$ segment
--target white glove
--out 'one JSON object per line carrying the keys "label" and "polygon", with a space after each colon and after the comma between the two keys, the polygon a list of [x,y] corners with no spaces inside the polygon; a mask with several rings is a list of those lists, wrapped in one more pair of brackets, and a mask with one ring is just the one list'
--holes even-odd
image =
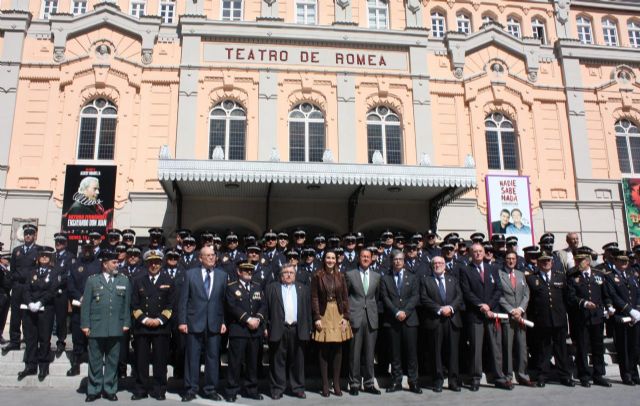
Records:
{"label": "white glove", "polygon": [[74,306],[79,307],[81,306],[81,302],[75,299],[73,299],[71,303],[73,307]]}
{"label": "white glove", "polygon": [[39,308],[36,304],[37,303],[29,303],[28,307],[31,312],[37,312]]}
{"label": "white glove", "polygon": [[39,310],[43,309],[43,304],[39,301],[35,303],[35,304],[37,308],[37,310]]}
{"label": "white glove", "polygon": [[640,321],[640,311],[636,310],[637,309],[634,309],[630,310],[630,315],[634,320],[634,322],[636,322]]}

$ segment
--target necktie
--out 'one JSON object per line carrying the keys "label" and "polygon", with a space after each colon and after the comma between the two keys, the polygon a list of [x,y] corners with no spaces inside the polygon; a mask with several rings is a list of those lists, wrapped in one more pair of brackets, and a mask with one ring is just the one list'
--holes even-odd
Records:
{"label": "necktie", "polygon": [[367,294],[369,285],[368,271],[364,271],[366,272],[363,272],[363,279],[362,281],[365,295]]}
{"label": "necktie", "polygon": [[270,251],[268,254],[268,258],[270,262],[273,258],[273,251]]}
{"label": "necktie", "polygon": [[448,262],[446,266],[449,271],[450,269],[451,271],[452,267],[453,262]]}
{"label": "necktie", "polygon": [[27,254],[29,251],[30,247],[25,245],[24,249],[24,253]]}
{"label": "necktie", "polygon": [[398,294],[400,295],[401,289],[401,283],[402,279],[401,277],[401,273],[398,273],[396,276],[396,286]]}
{"label": "necktie", "polygon": [[438,290],[443,303],[444,304],[446,304],[446,295],[443,278],[444,277],[440,276],[438,277],[437,278]]}
{"label": "necktie", "polygon": [[589,282],[589,272],[584,272],[583,274],[584,278],[588,284]]}
{"label": "necktie", "polygon": [[510,280],[512,289],[515,290],[516,288],[516,282],[515,271],[511,271],[510,276]]}
{"label": "necktie", "polygon": [[156,277],[152,276],[150,278],[151,283],[154,285],[155,285],[155,278]]}
{"label": "necktie", "polygon": [[480,277],[482,283],[484,283],[484,271],[482,266],[480,266],[482,265],[478,266],[478,269]]}
{"label": "necktie", "polygon": [[113,285],[113,278],[114,277],[110,276],[108,278],[108,285],[111,286]]}
{"label": "necktie", "polygon": [[45,268],[40,268],[39,272],[39,276],[43,276],[45,273]]}
{"label": "necktie", "polygon": [[205,291],[208,298],[210,297],[211,277],[211,270],[207,269],[206,270],[206,274],[204,282]]}

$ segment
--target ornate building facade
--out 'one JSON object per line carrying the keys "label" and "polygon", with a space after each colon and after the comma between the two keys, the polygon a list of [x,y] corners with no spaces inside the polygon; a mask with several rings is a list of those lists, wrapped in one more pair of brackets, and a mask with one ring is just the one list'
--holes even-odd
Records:
{"label": "ornate building facade", "polygon": [[126,0],[99,2],[91,0],[0,0],[0,240],[8,240],[14,218],[37,218],[47,241],[60,226],[66,164],[117,165],[115,227],[142,230],[156,225],[258,233],[265,228],[285,229],[300,225],[337,234],[352,229],[376,234],[383,226],[410,231],[437,228],[441,232],[487,230],[484,178],[487,173],[529,175],[535,233],[579,231],[587,244],[597,247],[609,239],[626,240],[620,180],[640,172],[640,3],[629,0],[532,0],[526,1],[468,0]]}

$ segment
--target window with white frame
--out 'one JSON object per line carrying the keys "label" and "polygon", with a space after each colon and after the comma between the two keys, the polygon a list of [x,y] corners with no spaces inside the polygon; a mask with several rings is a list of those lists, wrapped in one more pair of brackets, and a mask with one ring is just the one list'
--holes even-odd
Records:
{"label": "window with white frame", "polygon": [[316,0],[296,0],[296,23],[301,24],[311,25],[316,24],[317,18],[317,5]]}
{"label": "window with white frame", "polygon": [[375,151],[380,151],[386,164],[402,164],[402,138],[400,120],[398,115],[392,110],[385,106],[378,106],[367,113],[367,119],[368,162],[371,163],[373,155]]}
{"label": "window with white frame", "polygon": [[432,37],[437,38],[443,38],[445,33],[446,27],[446,21],[444,16],[440,11],[436,11],[431,13],[431,31]]}
{"label": "window with white frame", "polygon": [[471,21],[470,17],[466,14],[461,12],[457,14],[457,30],[459,33],[470,34],[472,30],[471,25]]}
{"label": "window with white frame", "polygon": [[627,174],[636,173],[640,173],[640,130],[636,124],[626,119],[622,119],[615,123],[616,141],[620,171]]}
{"label": "window with white frame", "polygon": [[312,162],[321,162],[323,154],[325,150],[325,122],[323,113],[318,107],[310,103],[303,103],[296,106],[289,114],[289,161]]}
{"label": "window with white frame", "polygon": [[612,19],[606,18],[602,20],[604,44],[608,46],[619,46],[618,38],[617,25]]}
{"label": "window with white frame", "polygon": [[369,28],[380,29],[384,29],[388,28],[388,16],[389,12],[388,7],[388,2],[384,0],[367,0],[368,14],[368,20]]}
{"label": "window with white frame", "polygon": [[578,37],[579,41],[584,44],[593,44],[592,25],[590,19],[584,16],[578,16],[576,20],[576,24]]}
{"label": "window with white frame", "polygon": [[540,18],[536,17],[532,19],[531,24],[533,37],[540,40],[542,44],[547,44],[545,22]]}
{"label": "window with white frame", "polygon": [[242,0],[222,0],[221,14],[221,19],[225,21],[241,21],[243,13],[243,4]]}
{"label": "window with white frame", "polygon": [[173,24],[175,15],[175,2],[172,0],[161,0],[159,12],[163,24]]}
{"label": "window with white frame", "polygon": [[521,24],[519,20],[513,16],[509,16],[507,20],[507,32],[511,35],[517,38],[521,38],[522,36]]}
{"label": "window with white frame", "polygon": [[145,15],[146,0],[132,0],[130,3],[130,15],[131,15],[138,18]]}
{"label": "window with white frame", "polygon": [[496,112],[489,115],[485,120],[485,128],[488,168],[495,170],[517,170],[517,156],[516,137],[513,123],[505,116],[501,113]]}
{"label": "window with white frame", "polygon": [[245,160],[246,118],[246,113],[242,106],[231,100],[225,100],[214,107],[210,114],[209,149],[209,158],[212,157],[214,149],[219,145],[223,150],[225,160]]}
{"label": "window with white frame", "polygon": [[640,23],[636,20],[630,20],[627,25],[629,38],[630,46],[637,48],[640,48]]}
{"label": "window with white frame", "polygon": [[58,4],[58,0],[44,0],[42,4],[42,19],[49,19],[52,14],[56,14],[57,12]]}
{"label": "window with white frame", "polygon": [[85,0],[74,0],[72,4],[72,14],[75,16],[81,15],[86,13],[87,11],[87,1]]}
{"label": "window with white frame", "polygon": [[115,140],[117,120],[117,107],[110,101],[100,98],[89,102],[80,112],[80,119],[79,138],[77,156],[77,160],[113,160],[115,148]]}

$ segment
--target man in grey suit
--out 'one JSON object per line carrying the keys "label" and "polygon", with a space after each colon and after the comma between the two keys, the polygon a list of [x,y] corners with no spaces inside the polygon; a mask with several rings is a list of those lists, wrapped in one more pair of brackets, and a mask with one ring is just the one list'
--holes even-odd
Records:
{"label": "man in grey suit", "polygon": [[[350,355],[349,376],[350,388],[349,392],[353,397],[358,395],[362,384],[366,393],[377,394],[381,393],[374,385],[374,355],[378,326],[378,314],[382,309],[380,298],[380,288],[381,274],[369,270],[372,262],[372,253],[367,250],[361,250],[358,257],[358,267],[345,273],[349,297],[350,321],[353,333],[353,338],[350,342]],[[364,369],[361,376],[361,364]]]}
{"label": "man in grey suit", "polygon": [[203,247],[200,252],[200,258],[201,266],[190,269],[186,272],[179,303],[178,321],[181,334],[187,334],[184,379],[185,393],[181,401],[190,401],[195,399],[199,386],[200,354],[204,350],[205,358],[205,384],[203,388],[203,397],[212,400],[222,400],[217,391],[219,376],[219,354],[221,337],[226,331],[224,319],[224,300],[227,277],[227,273],[220,268],[214,268],[216,264],[216,253],[212,247]]}
{"label": "man in grey suit", "polygon": [[526,373],[527,363],[526,330],[523,322],[529,299],[529,289],[523,272],[516,269],[518,255],[514,252],[509,252],[505,257],[503,266],[499,274],[502,287],[502,294],[500,298],[500,312],[509,314],[509,320],[502,320],[502,366],[504,374],[508,379],[512,378],[515,368],[515,377],[519,384],[526,386],[534,386]]}

